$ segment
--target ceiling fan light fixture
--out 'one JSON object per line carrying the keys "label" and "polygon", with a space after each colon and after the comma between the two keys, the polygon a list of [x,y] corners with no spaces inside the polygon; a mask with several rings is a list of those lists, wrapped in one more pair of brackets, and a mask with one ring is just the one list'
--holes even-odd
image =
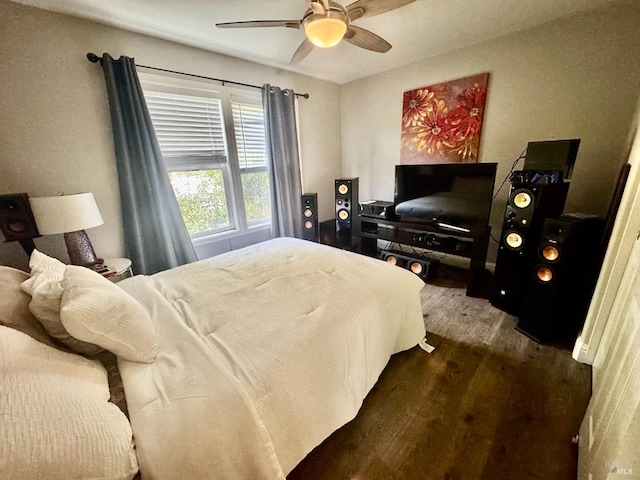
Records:
{"label": "ceiling fan light fixture", "polygon": [[331,11],[324,15],[310,15],[304,22],[304,30],[307,37],[315,46],[322,48],[328,48],[334,46],[340,42],[344,36],[347,30],[347,21],[344,15],[338,12]]}

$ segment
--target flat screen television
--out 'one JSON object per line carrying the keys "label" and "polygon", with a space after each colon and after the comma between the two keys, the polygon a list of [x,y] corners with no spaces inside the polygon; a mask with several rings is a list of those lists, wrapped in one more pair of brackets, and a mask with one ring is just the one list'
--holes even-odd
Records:
{"label": "flat screen television", "polygon": [[488,225],[497,165],[496,163],[395,165],[395,184],[394,201],[395,213],[401,221],[420,223],[434,223],[439,227],[455,231],[470,232],[475,227]]}

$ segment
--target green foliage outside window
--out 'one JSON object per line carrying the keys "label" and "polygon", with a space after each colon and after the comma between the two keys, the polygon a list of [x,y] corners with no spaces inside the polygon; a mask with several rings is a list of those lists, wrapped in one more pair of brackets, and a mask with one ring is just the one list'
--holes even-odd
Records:
{"label": "green foliage outside window", "polygon": [[[170,179],[189,234],[191,235],[213,230],[222,229],[230,227],[229,217],[224,188],[222,171],[218,169],[212,170],[203,170],[176,172],[170,172]],[[242,185],[245,204],[246,217],[248,222],[268,221],[270,217],[270,204],[269,181],[267,172],[242,174]]]}
{"label": "green foliage outside window", "polygon": [[261,172],[257,173],[242,174],[243,197],[244,196],[246,216],[248,222],[252,222],[262,220],[267,221],[270,217],[270,202],[269,181],[267,172]]}
{"label": "green foliage outside window", "polygon": [[230,226],[222,174],[221,170],[205,170],[181,172],[171,172],[170,177],[173,188],[188,231],[190,235],[221,228],[226,228]]}

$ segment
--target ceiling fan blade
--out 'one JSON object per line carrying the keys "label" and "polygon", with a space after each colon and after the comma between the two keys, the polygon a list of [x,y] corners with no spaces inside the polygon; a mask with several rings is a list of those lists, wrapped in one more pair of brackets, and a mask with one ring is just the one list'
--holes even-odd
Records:
{"label": "ceiling fan blade", "polygon": [[290,60],[290,64],[298,64],[314,49],[314,45],[306,38],[305,38],[296,51]]}
{"label": "ceiling fan blade", "polygon": [[245,28],[268,27],[281,27],[294,28],[299,29],[301,22],[298,20],[257,20],[255,21],[243,21],[235,22],[217,23],[215,27],[224,28]]}
{"label": "ceiling fan blade", "polygon": [[360,7],[356,7],[349,10],[348,11],[348,16],[350,21],[352,22],[360,18],[365,15],[365,10]]}
{"label": "ceiling fan blade", "polygon": [[[353,21],[358,18],[363,18],[381,14],[407,5],[416,1],[417,0],[358,0],[346,7],[350,19]],[[363,12],[359,12],[360,8]]]}
{"label": "ceiling fan blade", "polygon": [[375,52],[384,53],[391,49],[393,47],[387,41],[370,31],[350,24],[344,37],[344,40],[359,47]]}

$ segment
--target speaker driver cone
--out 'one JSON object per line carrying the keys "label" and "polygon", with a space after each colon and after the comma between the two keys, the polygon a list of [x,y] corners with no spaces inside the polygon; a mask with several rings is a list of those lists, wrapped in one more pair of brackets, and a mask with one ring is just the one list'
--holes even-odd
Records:
{"label": "speaker driver cone", "polygon": [[341,195],[345,195],[348,193],[349,189],[349,187],[345,184],[343,183],[338,186],[338,191]]}
{"label": "speaker driver cone", "polygon": [[557,261],[560,255],[558,248],[552,245],[544,245],[541,249],[541,254],[542,258],[550,262],[554,262]]}
{"label": "speaker driver cone", "polygon": [[391,255],[386,257],[385,261],[390,264],[395,265],[397,264],[397,259],[395,256]]}
{"label": "speaker driver cone", "polygon": [[411,262],[410,266],[410,270],[415,274],[420,275],[423,271],[423,265],[419,262]]}
{"label": "speaker driver cone", "polygon": [[515,250],[522,248],[523,244],[523,238],[521,234],[512,230],[511,232],[507,232],[505,236],[505,242],[508,247]]}
{"label": "speaker driver cone", "polygon": [[527,208],[532,202],[532,198],[529,192],[524,191],[520,191],[513,196],[512,202],[515,207],[522,209]]}
{"label": "speaker driver cone", "polygon": [[20,221],[16,221],[9,223],[7,226],[10,231],[14,233],[22,233],[26,231],[28,227],[27,226],[24,222]]}
{"label": "speaker driver cone", "polygon": [[309,230],[313,228],[313,222],[309,221],[306,221],[304,224],[305,229]]}
{"label": "speaker driver cone", "polygon": [[548,283],[552,281],[554,277],[553,271],[549,268],[545,266],[540,266],[536,268],[535,273],[537,280],[543,283]]}
{"label": "speaker driver cone", "polygon": [[349,212],[346,210],[343,209],[338,212],[338,218],[343,221],[346,221],[349,217]]}
{"label": "speaker driver cone", "polygon": [[313,213],[312,209],[306,208],[303,213],[306,218],[308,218],[312,217]]}

